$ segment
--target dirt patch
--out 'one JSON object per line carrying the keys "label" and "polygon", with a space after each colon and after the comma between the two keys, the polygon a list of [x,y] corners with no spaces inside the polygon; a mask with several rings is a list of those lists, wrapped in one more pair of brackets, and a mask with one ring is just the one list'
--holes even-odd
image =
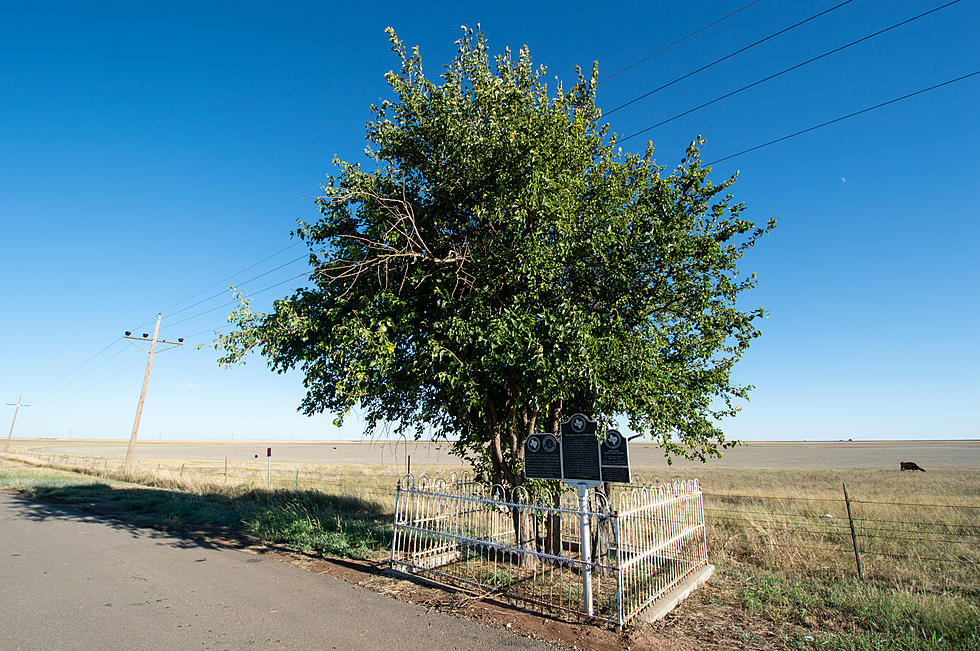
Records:
{"label": "dirt patch", "polygon": [[772,622],[714,602],[724,594],[710,583],[697,592],[663,620],[653,625],[638,621],[621,632],[609,627],[558,620],[488,599],[481,599],[455,590],[427,585],[387,573],[384,561],[358,561],[317,557],[293,550],[254,544],[248,551],[273,557],[301,568],[359,585],[392,598],[473,620],[488,626],[510,630],[520,635],[573,649],[594,649],[598,651],[633,649],[652,649],[668,651],[683,651],[697,649],[719,650],[735,648],[764,649],[787,648],[786,640],[805,631],[794,627],[774,627]]}
{"label": "dirt patch", "polygon": [[600,651],[628,649],[663,649],[667,650],[705,648],[694,640],[677,640],[636,628],[632,628],[622,633],[588,624],[577,624],[553,619],[488,600],[482,600],[460,592],[426,585],[384,573],[384,562],[362,562],[312,557],[302,553],[283,549],[253,548],[255,552],[271,556],[307,570],[324,574],[359,585],[392,598],[441,612],[477,621],[485,625],[513,631],[517,634],[574,649],[595,649]]}

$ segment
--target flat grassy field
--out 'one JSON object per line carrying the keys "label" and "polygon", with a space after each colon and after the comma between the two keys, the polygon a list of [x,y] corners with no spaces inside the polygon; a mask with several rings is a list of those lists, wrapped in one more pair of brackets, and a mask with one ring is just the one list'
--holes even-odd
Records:
{"label": "flat grassy field", "polygon": [[[720,647],[885,649],[896,648],[980,648],[980,442],[754,444],[731,451],[725,459],[705,466],[641,464],[651,450],[633,456],[635,484],[650,485],[675,479],[699,478],[704,491],[709,558],[719,569],[714,579],[674,614],[654,627],[666,634],[683,629],[700,638],[705,626]],[[106,505],[115,513],[145,525],[173,529],[202,527],[244,531],[265,541],[328,556],[383,560],[390,540],[395,485],[411,460],[413,475],[463,473],[465,469],[441,444],[230,442],[141,442],[136,451],[141,462],[131,483],[120,474],[125,441],[16,440],[10,455],[0,463],[0,487],[41,498]],[[846,482],[864,578],[859,578],[843,488]],[[910,459],[928,472],[898,472],[898,462]],[[265,451],[273,446],[271,489]]]}

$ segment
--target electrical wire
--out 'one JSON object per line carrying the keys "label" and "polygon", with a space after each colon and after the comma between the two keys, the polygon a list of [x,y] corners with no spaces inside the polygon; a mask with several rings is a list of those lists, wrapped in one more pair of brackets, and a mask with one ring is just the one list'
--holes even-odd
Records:
{"label": "electrical wire", "polygon": [[719,18],[671,43],[600,80],[599,83],[604,83],[642,63],[664,52],[694,36],[719,23],[747,9],[761,1],[762,0],[753,0],[753,1]]}
{"label": "electrical wire", "polygon": [[[67,387],[86,377],[94,370],[120,354],[125,348],[121,349],[98,364],[89,369],[83,374],[66,382],[62,382],[107,351],[114,345],[121,342],[122,338],[115,338],[110,343],[63,375],[47,383],[27,397],[30,401],[56,394]],[[253,268],[302,243],[296,242],[246,267],[232,275],[205,289],[178,302],[174,306],[187,301],[232,278],[236,275]],[[307,257],[306,253],[265,272],[259,274],[245,281],[246,283],[259,279]],[[225,294],[225,292],[221,292],[177,311],[174,315]],[[133,327],[135,331],[152,321],[152,319]]]}
{"label": "electrical wire", "polygon": [[[241,282],[243,285],[268,275],[285,267],[304,259],[308,259],[308,255],[304,254],[288,261],[274,268],[259,274]],[[173,316],[179,314],[216,298],[226,295],[228,290],[223,291],[198,301],[179,310],[168,313],[168,316]],[[219,283],[226,281],[219,281]]]}
{"label": "electrical wire", "polygon": [[36,397],[49,392],[48,389],[74,374],[74,373],[118,343],[122,342],[121,338],[116,337],[104,347],[97,352],[74,367],[69,371],[63,375],[47,383],[31,394],[27,396],[26,400],[32,400]]}
{"label": "electrical wire", "polygon": [[234,326],[232,324],[228,324],[220,327],[209,328],[187,335],[186,339],[192,339],[198,336],[209,333],[216,332],[227,329]]}
{"label": "electrical wire", "polygon": [[980,74],[980,70],[978,70],[945,82],[898,97],[828,121],[790,134],[715,160],[705,164],[710,166],[792,138],[876,109],[905,100],[918,95],[949,85]]}
{"label": "electrical wire", "polygon": [[722,509],[715,507],[704,506],[705,512],[730,513],[745,516],[766,516],[778,519],[799,519],[807,522],[819,519],[819,515],[798,514],[770,511],[747,511],[739,509]]}
{"label": "electrical wire", "polygon": [[36,404],[50,404],[73,398],[94,388],[114,378],[128,370],[137,366],[146,363],[141,359],[96,382],[88,385],[84,388],[78,391],[65,396],[49,399]]}
{"label": "electrical wire", "polygon": [[[185,322],[189,321],[205,314],[211,313],[225,308],[236,303],[236,301],[231,301],[212,308],[208,309],[185,318],[173,323],[168,324],[169,328]],[[249,296],[254,296],[277,287],[283,285],[303,276],[306,276],[314,272],[308,271],[296,275],[257,291],[249,293]]]}
{"label": "electrical wire", "polygon": [[[910,554],[899,554],[888,552],[880,552],[864,549],[860,549],[860,554],[863,555],[882,556],[910,560]],[[945,563],[964,563],[964,561],[959,559],[936,557],[927,557],[915,555],[913,560],[922,561],[933,561]],[[976,562],[971,563],[976,565]]]}
{"label": "electrical wire", "polygon": [[952,0],[947,3],[868,35],[823,53],[817,56],[765,77],[670,117],[625,137],[618,139],[617,142],[624,142],[692,113],[785,74],[853,46],[863,42],[958,3],[963,0]]}
{"label": "electrical wire", "polygon": [[921,535],[907,535],[887,534],[859,528],[858,533],[862,538],[900,540],[911,540],[919,542],[941,542],[971,544],[975,541],[968,540],[968,538],[975,537],[968,534],[960,534],[964,537],[955,538],[939,536]]}
{"label": "electrical wire", "polygon": [[161,310],[161,312],[168,313],[172,309],[179,306],[185,302],[194,298],[228,281],[241,274],[254,268],[286,251],[302,244],[304,242],[296,241],[262,259],[243,268],[207,287]]}
{"label": "electrical wire", "polygon": [[[81,362],[66,373],[46,383],[27,396],[28,400],[35,401],[40,399],[40,405],[63,400],[78,394],[78,392],[59,398],[51,398],[77,382],[91,375],[92,371],[102,366],[123,352],[126,348],[121,348],[98,363],[92,366],[76,377],[72,377],[115,345],[122,342],[122,338],[115,338],[103,348]],[[292,248],[299,246],[303,242],[295,242],[243,268],[231,275],[206,288],[187,297],[165,309],[165,312],[204,293],[244,272],[252,269]],[[265,272],[256,275],[243,282],[251,282],[308,257],[304,254]],[[226,294],[222,292],[197,302],[174,313],[179,313]],[[136,330],[152,322],[156,315],[150,319],[132,328]],[[90,386],[95,386],[105,381],[104,379]],[[295,276],[283,282],[291,280],[300,276]]]}
{"label": "electrical wire", "polygon": [[975,525],[963,523],[919,520],[899,520],[889,519],[869,518],[853,517],[854,522],[866,522],[895,524],[914,525],[918,527],[928,526],[954,528],[956,529],[973,530],[980,532],[980,525]]}
{"label": "electrical wire", "polygon": [[[258,261],[247,266],[219,281],[195,293],[188,296],[160,311],[162,313],[169,313],[170,310],[216,287],[240,274],[253,268],[265,262],[290,249],[300,245],[302,241],[297,241],[265,257]],[[150,323],[156,318],[155,314],[150,318],[131,329],[136,330]]]}
{"label": "electrical wire", "polygon": [[47,398],[62,391],[66,388],[87,377],[96,369],[102,366],[127,350],[127,348],[123,347],[94,366],[88,369],[84,374],[37,395],[34,399],[43,402]]}
{"label": "electrical wire", "polygon": [[756,46],[794,29],[848,4],[855,0],[846,0],[841,3],[785,28],[778,31],[726,55],[643,94],[604,113],[606,117],[641,100],[665,89],[679,82],[740,54]]}

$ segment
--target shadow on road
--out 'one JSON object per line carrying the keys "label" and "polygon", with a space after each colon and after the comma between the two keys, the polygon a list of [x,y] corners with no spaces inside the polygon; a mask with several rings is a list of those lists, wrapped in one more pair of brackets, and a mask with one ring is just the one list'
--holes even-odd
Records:
{"label": "shadow on road", "polygon": [[99,482],[64,486],[39,486],[13,494],[16,509],[24,517],[39,521],[56,518],[99,523],[127,532],[135,538],[154,538],[162,545],[184,548],[243,548],[259,542],[285,545],[302,552],[359,559],[368,558],[387,548],[391,539],[391,517],[380,504],[356,497],[324,494],[317,491],[251,490],[229,494],[219,491],[196,493],[154,488],[115,486]]}

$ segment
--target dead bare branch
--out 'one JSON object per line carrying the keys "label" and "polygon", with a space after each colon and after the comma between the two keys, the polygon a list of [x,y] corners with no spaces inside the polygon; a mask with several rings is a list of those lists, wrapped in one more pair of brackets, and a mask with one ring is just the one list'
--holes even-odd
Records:
{"label": "dead bare branch", "polygon": [[[420,232],[413,207],[408,199],[407,189],[403,181],[400,198],[384,197],[370,191],[358,191],[331,197],[320,197],[321,201],[342,203],[350,201],[372,202],[382,210],[385,216],[377,239],[357,232],[335,235],[337,239],[353,243],[362,255],[356,259],[337,257],[327,261],[318,271],[330,283],[342,283],[346,285],[343,296],[358,283],[365,272],[372,272],[380,286],[388,289],[391,273],[401,274],[401,280],[398,285],[399,295],[404,290],[411,268],[416,265],[451,265],[455,267],[453,295],[472,286],[475,278],[465,270],[471,258],[469,243],[464,241],[441,256],[435,254]],[[425,273],[415,287],[432,274]]]}

